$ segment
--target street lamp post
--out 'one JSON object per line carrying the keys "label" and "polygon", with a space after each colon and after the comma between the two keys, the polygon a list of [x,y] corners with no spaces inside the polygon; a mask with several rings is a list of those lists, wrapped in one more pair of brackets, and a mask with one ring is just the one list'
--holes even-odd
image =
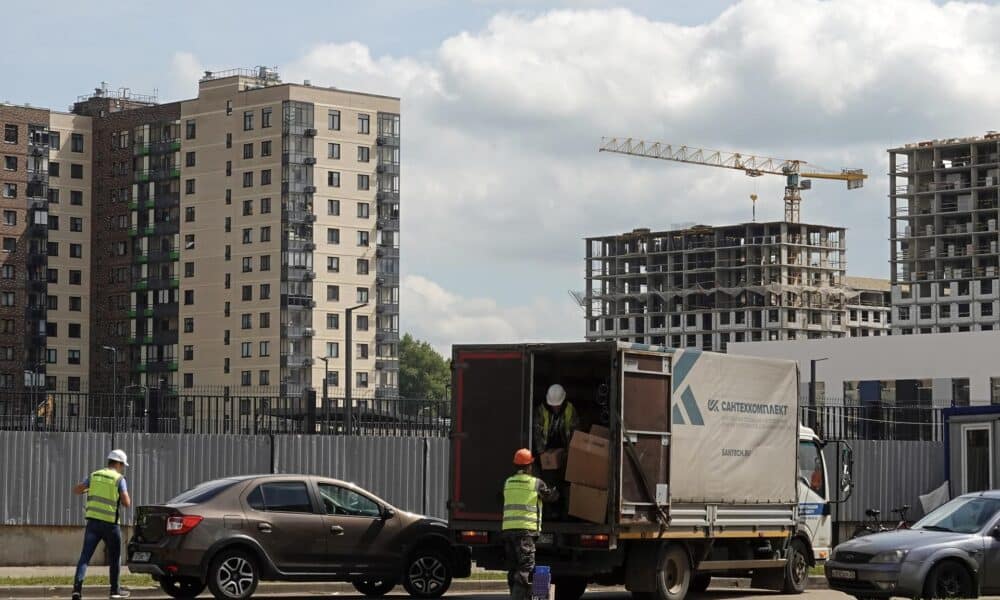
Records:
{"label": "street lamp post", "polygon": [[318,358],[324,362],[324,369],[323,392],[322,399],[324,410],[329,410],[328,382],[329,376],[329,357],[323,356]]}
{"label": "street lamp post", "polygon": [[345,418],[346,430],[348,434],[353,433],[352,378],[352,364],[353,352],[352,333],[353,325],[352,314],[354,310],[367,306],[368,302],[365,302],[353,307],[346,309],[346,332],[345,377]]}
{"label": "street lamp post", "polygon": [[[135,385],[129,385],[122,389],[127,394],[129,390],[134,388],[143,390],[144,396],[144,424],[145,432],[148,433],[149,427],[149,404],[150,396],[148,386],[137,384]],[[133,416],[132,407],[130,403],[129,410],[129,422],[131,423]]]}
{"label": "street lamp post", "polygon": [[113,352],[113,364],[112,407],[112,434],[115,430],[117,418],[117,376],[116,372],[118,359],[118,347],[104,345],[102,349]]}
{"label": "street lamp post", "polygon": [[827,360],[828,358],[810,359],[809,401],[810,421],[810,427],[815,431],[817,427],[818,418],[816,392],[816,363]]}

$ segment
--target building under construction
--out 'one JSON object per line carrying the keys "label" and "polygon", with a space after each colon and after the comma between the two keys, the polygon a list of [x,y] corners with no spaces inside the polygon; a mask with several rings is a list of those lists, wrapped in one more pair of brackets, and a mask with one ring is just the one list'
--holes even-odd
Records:
{"label": "building under construction", "polygon": [[587,340],[617,340],[724,351],[731,342],[808,339],[886,334],[889,326],[888,284],[875,280],[857,280],[862,289],[850,288],[845,271],[845,228],[780,221],[716,227],[700,226],[661,232],[639,229],[626,234],[586,239],[586,304]]}

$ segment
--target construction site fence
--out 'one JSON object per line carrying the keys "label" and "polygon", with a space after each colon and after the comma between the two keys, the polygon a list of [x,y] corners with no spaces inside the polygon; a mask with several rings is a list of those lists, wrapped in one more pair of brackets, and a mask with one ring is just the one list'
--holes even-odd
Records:
{"label": "construction site fence", "polygon": [[833,440],[928,441],[941,442],[944,438],[944,409],[927,407],[880,403],[863,403],[858,405],[824,404],[820,401],[813,408],[805,398],[800,402],[800,417],[803,424],[812,428],[824,439]]}
{"label": "construction site fence", "polygon": [[208,434],[249,435],[274,434],[363,435],[437,437],[447,436],[450,429],[450,401],[371,396],[353,397],[349,403],[342,397],[321,398],[310,393],[302,395],[218,393],[175,393],[153,389],[124,392],[56,392],[8,391],[0,392],[0,430],[62,432]]}

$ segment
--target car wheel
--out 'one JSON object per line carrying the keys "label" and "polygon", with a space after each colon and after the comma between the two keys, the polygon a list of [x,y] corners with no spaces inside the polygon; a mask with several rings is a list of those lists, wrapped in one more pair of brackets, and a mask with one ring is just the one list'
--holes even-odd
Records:
{"label": "car wheel", "polygon": [[972,578],[968,570],[962,565],[953,561],[945,561],[935,566],[928,575],[925,586],[925,598],[973,598]]}
{"label": "car wheel", "polygon": [[420,550],[411,557],[406,569],[403,585],[407,592],[415,598],[430,599],[439,598],[447,592],[452,582],[452,569],[450,561],[440,552],[432,550]]}
{"label": "car wheel", "polygon": [[213,561],[209,571],[208,585],[213,595],[220,600],[244,600],[250,597],[256,589],[259,582],[259,572],[256,562],[253,557],[244,552],[236,550],[224,550]]}
{"label": "car wheel", "polygon": [[703,574],[696,574],[692,579],[689,588],[690,593],[700,594],[705,592],[708,588],[711,582],[711,575]]}
{"label": "car wheel", "polygon": [[396,585],[396,581],[388,580],[356,580],[351,583],[358,592],[369,598],[380,598],[388,594]]}
{"label": "car wheel", "polygon": [[808,563],[806,546],[800,540],[795,540],[790,543],[787,555],[787,562],[786,562],[783,592],[787,594],[800,594],[804,592],[808,581],[808,574],[809,568]]}
{"label": "car wheel", "polygon": [[587,580],[582,577],[556,577],[552,582],[555,587],[555,600],[579,600],[585,593],[587,586]]}
{"label": "car wheel", "polygon": [[195,598],[205,590],[206,583],[194,577],[189,577],[173,578],[160,578],[159,584],[164,593],[173,598],[184,599]]}

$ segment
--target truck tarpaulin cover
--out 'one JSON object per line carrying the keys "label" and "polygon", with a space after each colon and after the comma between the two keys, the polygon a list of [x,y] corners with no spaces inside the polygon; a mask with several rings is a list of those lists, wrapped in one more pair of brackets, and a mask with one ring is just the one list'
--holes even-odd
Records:
{"label": "truck tarpaulin cover", "polygon": [[795,503],[798,441],[797,380],[797,364],[792,361],[737,356],[687,350],[674,353],[672,389],[671,502],[780,503]]}

